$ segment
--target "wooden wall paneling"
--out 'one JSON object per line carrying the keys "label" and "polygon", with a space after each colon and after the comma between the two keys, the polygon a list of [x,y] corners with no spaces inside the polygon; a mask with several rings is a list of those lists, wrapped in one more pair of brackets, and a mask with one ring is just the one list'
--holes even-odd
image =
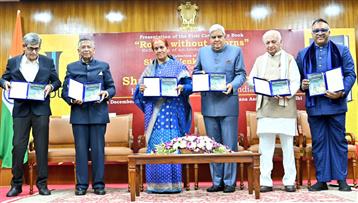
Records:
{"label": "wooden wall paneling", "polygon": [[[219,23],[229,30],[273,29],[271,28],[292,29],[301,29],[310,28],[312,20],[318,17],[322,17],[328,20],[332,28],[358,28],[358,1],[354,0],[334,0],[326,1],[306,0],[186,0],[76,0],[49,1],[41,0],[34,1],[26,0],[21,2],[11,3],[0,3],[0,73],[4,73],[12,38],[16,16],[16,11],[20,8],[22,17],[23,33],[32,32],[51,34],[94,32],[140,32],[163,31],[175,31],[179,30],[181,23],[177,10],[178,4],[190,1],[198,5],[199,9],[197,20],[198,26],[202,29],[207,30],[213,23]],[[272,13],[265,19],[259,20],[255,20],[250,17],[251,8],[255,5],[266,5],[270,7]],[[344,11],[337,16],[329,17],[324,14],[324,7],[331,3],[337,3],[343,6]],[[50,11],[53,15],[52,21],[47,24],[33,21],[32,14],[41,11]],[[125,17],[123,21],[118,23],[114,23],[108,22],[105,18],[106,13],[110,11],[121,11]],[[358,32],[356,32],[356,51],[358,54]]]}

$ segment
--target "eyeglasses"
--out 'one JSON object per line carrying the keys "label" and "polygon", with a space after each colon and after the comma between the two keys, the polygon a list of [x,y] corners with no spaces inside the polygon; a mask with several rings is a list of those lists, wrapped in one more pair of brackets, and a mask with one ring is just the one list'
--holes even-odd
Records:
{"label": "eyeglasses", "polygon": [[223,35],[217,35],[215,36],[213,35],[209,37],[212,39],[217,39],[215,38],[222,39],[223,37]]}
{"label": "eyeglasses", "polygon": [[312,33],[316,34],[320,32],[323,33],[325,33],[329,31],[329,29],[327,28],[322,28],[320,29],[316,29],[312,30]]}
{"label": "eyeglasses", "polygon": [[155,52],[156,51],[160,49],[164,49],[166,47],[162,46],[158,46],[160,47],[154,47]]}
{"label": "eyeglasses", "polygon": [[31,52],[36,51],[34,52],[38,52],[40,49],[40,47],[26,47],[27,50]]}

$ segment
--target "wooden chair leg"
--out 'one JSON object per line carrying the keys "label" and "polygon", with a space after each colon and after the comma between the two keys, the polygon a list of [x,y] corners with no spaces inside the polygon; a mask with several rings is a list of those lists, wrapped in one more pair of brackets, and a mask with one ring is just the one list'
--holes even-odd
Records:
{"label": "wooden chair leg", "polygon": [[143,167],[144,169],[143,165],[140,165],[140,178],[139,176],[140,180],[140,184],[139,182],[140,186],[140,191],[143,192],[144,191],[143,180],[143,169],[144,171]]}
{"label": "wooden chair leg", "polygon": [[304,177],[303,172],[303,160],[301,156],[300,161],[300,169],[299,167],[300,173],[300,178],[299,183],[301,187],[303,184],[303,175]]}
{"label": "wooden chair leg", "polygon": [[244,180],[244,163],[240,163],[240,189],[243,190],[244,189],[244,185],[243,180],[244,182],[243,178]]}
{"label": "wooden chair leg", "polygon": [[190,181],[189,168],[189,164],[185,164],[186,174],[186,178],[185,185],[184,186],[187,191],[191,190],[190,189]]}
{"label": "wooden chair leg", "polygon": [[33,171],[34,163],[30,163],[29,166],[29,180],[30,188],[30,192],[29,192],[31,196],[33,193],[33,183],[34,185],[33,178]]}
{"label": "wooden chair leg", "polygon": [[140,182],[139,184],[140,180],[140,166],[136,165],[136,172],[135,170],[136,174],[135,181],[136,181],[135,188],[131,188],[134,190],[135,190],[136,196],[138,196],[139,198],[140,194],[140,184],[139,186]]}
{"label": "wooden chair leg", "polygon": [[353,174],[352,172],[353,176],[353,184],[355,188],[357,187],[356,176],[356,159],[354,156],[352,159],[352,164]]}
{"label": "wooden chair leg", "polygon": [[299,183],[301,178],[300,169],[300,160],[298,157],[296,160],[296,172],[297,174],[296,179],[297,177],[296,182],[296,188],[298,189],[300,188],[300,184]]}
{"label": "wooden chair leg", "polygon": [[194,180],[195,178],[194,189],[197,190],[198,190],[198,164],[194,164]]}
{"label": "wooden chair leg", "polygon": [[309,187],[311,187],[311,178],[310,167],[310,163],[311,161],[309,156],[306,160],[306,165],[307,163],[306,167],[307,165],[307,180],[308,178],[307,185]]}

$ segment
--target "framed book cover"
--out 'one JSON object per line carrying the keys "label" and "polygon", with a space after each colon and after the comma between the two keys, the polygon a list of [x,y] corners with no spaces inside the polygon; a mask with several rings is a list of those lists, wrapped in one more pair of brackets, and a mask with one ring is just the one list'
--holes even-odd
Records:
{"label": "framed book cover", "polygon": [[101,83],[88,83],[84,85],[83,102],[90,102],[97,101],[101,100],[100,94],[101,90]]}
{"label": "framed book cover", "polygon": [[226,74],[224,73],[209,73],[210,77],[210,91],[226,91]]}
{"label": "framed book cover", "polygon": [[290,89],[290,81],[287,79],[279,79],[277,80],[272,80],[270,81],[272,93],[272,96],[277,96],[275,95],[282,96],[290,96],[292,95]]}
{"label": "framed book cover", "polygon": [[310,74],[307,74],[307,78],[309,81],[309,89],[308,89],[310,97],[311,96],[315,96],[322,95],[326,93],[326,86],[324,77],[324,73],[314,73]]}
{"label": "framed book cover", "polygon": [[307,74],[307,78],[309,81],[309,95],[312,96],[324,95],[327,91],[334,92],[341,91],[339,90],[344,90],[344,87],[342,70],[339,66],[339,68],[332,69],[325,72],[317,73]]}
{"label": "framed book cover", "polygon": [[192,76],[193,92],[207,92],[211,91],[216,92],[216,91],[221,92],[223,92],[227,90],[226,85],[226,74],[224,73],[208,73],[204,74],[193,74]]}
{"label": "framed book cover", "polygon": [[33,100],[37,100],[44,101],[45,99],[45,90],[46,84],[34,83],[29,83],[28,88],[27,99]]}
{"label": "framed book cover", "polygon": [[144,77],[143,79],[143,83],[146,87],[143,93],[143,96],[148,97],[177,97],[178,95],[177,87],[178,83],[177,78],[173,77],[160,77],[162,78],[156,77]]}
{"label": "framed book cover", "polygon": [[10,83],[11,87],[9,93],[9,98],[14,99],[33,100],[44,101],[45,99],[45,94],[44,90],[46,86],[46,84],[36,83],[32,83],[16,81],[11,81]]}
{"label": "framed book cover", "polygon": [[68,96],[73,99],[78,100],[80,100],[84,102],[89,102],[98,101],[101,99],[99,95],[101,90],[101,83],[90,83],[84,84],[75,80],[71,79],[69,79],[68,90]]}
{"label": "framed book cover", "polygon": [[253,78],[254,88],[254,92],[257,94],[259,94],[271,97],[276,96],[290,96],[291,94],[290,87],[290,83],[288,79],[284,79],[272,80],[271,81],[261,78],[255,77]]}
{"label": "framed book cover", "polygon": [[177,97],[178,95],[177,87],[178,83],[177,78],[173,77],[164,77],[166,78],[161,78],[161,96],[166,97]]}

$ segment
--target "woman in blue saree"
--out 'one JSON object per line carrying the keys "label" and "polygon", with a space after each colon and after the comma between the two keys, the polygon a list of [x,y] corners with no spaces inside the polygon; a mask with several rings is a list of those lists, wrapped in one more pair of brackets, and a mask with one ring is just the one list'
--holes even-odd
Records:
{"label": "woman in blue saree", "polygon": [[[168,42],[164,39],[154,39],[152,42],[152,48],[157,58],[145,69],[140,78],[133,97],[135,104],[144,112],[145,122],[145,135],[147,143],[147,153],[151,153],[155,148],[156,145],[169,141],[175,138],[183,136],[189,132],[191,123],[191,107],[189,103],[189,96],[192,92],[192,84],[189,72],[185,65],[178,60],[168,54]],[[155,165],[148,164],[146,167],[146,176],[147,192],[154,193],[177,193],[182,191],[182,182],[181,165],[177,164],[165,164]],[[143,77],[176,77],[178,82],[177,89],[179,93],[179,97],[144,97],[143,93],[146,87],[143,84]]]}

